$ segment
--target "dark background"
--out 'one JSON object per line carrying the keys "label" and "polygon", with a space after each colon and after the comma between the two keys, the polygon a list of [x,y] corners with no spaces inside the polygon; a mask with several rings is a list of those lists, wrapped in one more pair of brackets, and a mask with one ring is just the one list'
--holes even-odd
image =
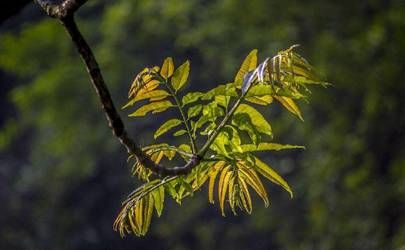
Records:
{"label": "dark background", "polygon": [[[140,183],[130,175],[126,152],[111,134],[78,54],[58,21],[46,17],[34,3],[0,24],[0,249],[295,249],[405,249],[405,81],[405,4],[402,0],[339,1],[201,0],[111,0],[88,1],[78,13],[78,24],[94,50],[117,106],[125,104],[128,88],[134,75],[144,67],[160,64],[165,56],[173,56],[177,64],[188,58],[192,61],[191,84],[188,90],[206,90],[218,84],[232,80],[242,60],[252,48],[259,48],[260,60],[296,43],[302,44],[299,50],[334,85],[327,89],[315,88],[309,104],[300,102],[305,122],[300,121],[276,104],[263,111],[272,123],[276,142],[306,145],[306,151],[277,152],[263,156],[288,180],[296,195],[292,200],[279,188],[267,182],[272,204],[267,210],[256,196],[252,216],[245,215],[221,217],[218,208],[208,204],[206,190],[199,192],[179,206],[168,200],[162,218],[154,218],[149,234],[143,238],[129,236],[123,239],[111,227],[126,195]],[[159,126],[165,117],[160,115],[150,115],[143,119],[125,119],[132,135],[144,145],[152,141],[151,129]],[[165,138],[172,144],[178,143],[172,138]],[[129,113],[121,112],[123,118]]]}

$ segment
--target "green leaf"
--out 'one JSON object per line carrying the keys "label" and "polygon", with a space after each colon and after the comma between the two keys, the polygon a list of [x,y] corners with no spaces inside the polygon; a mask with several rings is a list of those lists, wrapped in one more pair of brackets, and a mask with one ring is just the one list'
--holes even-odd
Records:
{"label": "green leaf", "polygon": [[254,108],[253,107],[246,104],[240,104],[240,105],[235,112],[235,114],[243,113],[247,114],[250,118],[251,122],[259,132],[272,136],[272,130],[270,125],[262,115]]}
{"label": "green leaf", "polygon": [[153,191],[152,194],[154,200],[154,204],[158,217],[160,217],[164,206],[165,190],[164,186],[163,185]]}
{"label": "green leaf", "polygon": [[217,126],[216,123],[212,122],[204,129],[204,130],[199,133],[202,135],[210,135],[216,127]]}
{"label": "green leaf", "polygon": [[251,152],[264,151],[268,151],[272,150],[276,151],[288,149],[305,149],[305,147],[304,146],[294,145],[285,144],[271,143],[259,143],[258,145],[250,144],[241,145],[243,152]]}
{"label": "green leaf", "polygon": [[245,59],[240,68],[234,80],[234,81],[237,86],[241,86],[245,75],[247,73],[250,71],[254,70],[257,66],[257,54],[258,50],[256,49],[255,49],[251,51]]}
{"label": "green leaf", "polygon": [[203,106],[200,104],[198,105],[196,105],[189,108],[187,112],[188,118],[189,119],[190,119],[199,115],[199,114],[202,110]]}
{"label": "green leaf", "polygon": [[187,131],[183,129],[180,130],[175,132],[173,135],[177,137],[178,136],[179,136],[183,135],[187,133]]}
{"label": "green leaf", "polygon": [[247,92],[245,97],[259,97],[269,95],[274,95],[275,93],[273,88],[272,87],[272,86],[265,84],[258,84],[256,85],[251,87],[248,92]]}
{"label": "green leaf", "polygon": [[173,75],[174,67],[173,59],[171,57],[167,57],[164,61],[162,66],[161,69],[160,74],[163,78],[167,80],[169,78]]}
{"label": "green leaf", "polygon": [[219,108],[216,102],[211,102],[203,107],[202,115],[199,119],[195,124],[192,124],[193,130],[194,131],[195,131],[200,128],[206,123],[210,121],[213,122],[219,117],[223,116],[225,114],[223,109],[220,106]]}
{"label": "green leaf", "polygon": [[235,86],[231,83],[227,83],[229,84],[221,85],[217,86],[216,88],[212,89],[205,94],[204,95],[202,98],[202,100],[209,100],[219,95],[236,97],[239,95],[237,94]]}
{"label": "green leaf", "polygon": [[286,181],[275,171],[268,165],[257,158],[255,158],[255,164],[257,171],[272,182],[281,186],[290,194],[291,198],[293,197],[293,193],[290,187]]}
{"label": "green leaf", "polygon": [[259,133],[252,123],[252,122],[248,114],[242,113],[237,113],[239,114],[234,114],[232,118],[232,124],[240,130],[242,131],[246,131],[254,144],[257,144],[260,138],[260,134]]}
{"label": "green leaf", "polygon": [[230,96],[226,96],[218,95],[217,97],[216,95],[214,99],[216,103],[219,103],[217,104],[225,108],[227,107],[230,99]]}
{"label": "green leaf", "polygon": [[199,92],[191,92],[189,93],[184,96],[183,95],[182,102],[182,106],[184,106],[188,104],[192,103],[200,99],[204,94],[205,93]]}
{"label": "green leaf", "polygon": [[165,133],[172,128],[173,128],[181,124],[182,122],[181,120],[177,119],[170,119],[160,126],[156,132],[155,131],[154,137],[155,139],[161,135]]}
{"label": "green leaf", "polygon": [[141,235],[146,235],[150,225],[152,216],[153,215],[154,201],[151,195],[147,195],[144,199],[145,204],[145,208],[142,210],[144,211],[143,218],[143,222]]}
{"label": "green leaf", "polygon": [[190,69],[190,63],[187,59],[187,61],[177,68],[173,75],[171,82],[172,85],[175,91],[176,92],[184,86],[188,78]]}
{"label": "green leaf", "polygon": [[145,105],[141,107],[137,110],[129,115],[131,117],[135,117],[144,116],[149,112],[155,113],[162,112],[168,109],[169,108],[174,106],[171,102],[166,100],[167,101],[163,101],[153,102],[149,104]]}
{"label": "green leaf", "polygon": [[227,157],[229,157],[230,150],[228,150],[225,146],[230,144],[230,137],[228,133],[223,131],[221,131],[218,135],[214,141],[210,146],[210,148],[218,154],[223,155]]}
{"label": "green leaf", "polygon": [[183,151],[186,152],[191,153],[192,151],[190,146],[186,144],[181,144],[178,148]]}

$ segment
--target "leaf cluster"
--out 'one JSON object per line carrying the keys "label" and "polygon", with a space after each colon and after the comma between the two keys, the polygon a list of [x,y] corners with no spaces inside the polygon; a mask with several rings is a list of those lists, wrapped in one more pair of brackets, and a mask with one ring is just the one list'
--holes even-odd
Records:
{"label": "leaf cluster", "polygon": [[314,84],[326,86],[309,63],[294,51],[295,45],[285,50],[281,51],[274,57],[265,59],[261,64],[257,65],[257,50],[252,50],[245,59],[232,82],[220,85],[206,92],[191,92],[181,95],[182,90],[187,84],[191,65],[188,60],[176,68],[172,58],[166,58],[161,66],[156,66],[143,69],[135,78],[129,90],[129,102],[122,108],[135,108],[129,117],[140,117],[152,113],[158,113],[173,109],[178,109],[178,116],[167,120],[154,132],[155,139],[170,132],[173,137],[184,136],[188,138],[188,143],[176,146],[163,143],[146,146],[142,149],[156,164],[165,159],[170,162],[176,157],[186,162],[196,155],[202,158],[201,162],[186,175],[161,178],[153,173],[134,156],[133,174],[145,183],[129,195],[122,208],[114,224],[114,229],[120,232],[122,236],[131,232],[139,236],[145,234],[149,227],[154,209],[160,217],[164,204],[166,194],[180,204],[184,198],[191,196],[204,185],[208,185],[208,201],[215,204],[215,192],[222,215],[226,215],[226,204],[230,207],[232,213],[236,215],[238,210],[244,211],[250,214],[253,208],[251,193],[252,189],[261,198],[267,207],[271,202],[262,181],[263,177],[280,186],[293,196],[292,188],[270,165],[259,159],[256,152],[305,148],[297,145],[285,145],[272,142],[273,130],[268,120],[254,106],[269,106],[276,99],[285,109],[303,121],[302,113],[295,101],[299,99],[306,100],[310,92],[307,86]]}

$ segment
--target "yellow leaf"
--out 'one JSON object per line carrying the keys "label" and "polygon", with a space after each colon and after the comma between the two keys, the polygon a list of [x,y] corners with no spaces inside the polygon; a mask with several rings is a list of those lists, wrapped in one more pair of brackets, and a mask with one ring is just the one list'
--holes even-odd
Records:
{"label": "yellow leaf", "polygon": [[248,55],[243,62],[236,76],[234,81],[236,85],[240,87],[242,84],[245,74],[249,72],[250,71],[255,69],[257,65],[257,54],[258,50],[257,49],[253,49]]}
{"label": "yellow leaf", "polygon": [[131,106],[137,102],[142,100],[149,99],[149,101],[156,101],[161,100],[165,98],[170,95],[167,91],[163,90],[141,91],[144,89],[141,89],[135,96],[134,98],[129,101],[126,105],[121,108],[124,109],[130,106]]}
{"label": "yellow leaf", "polygon": [[160,74],[163,78],[167,80],[167,79],[173,75],[174,67],[173,59],[171,57],[167,57],[164,61],[162,66],[161,69]]}
{"label": "yellow leaf", "polygon": [[235,188],[235,182],[236,176],[232,175],[232,176],[229,181],[229,186],[228,191],[229,203],[232,211],[236,216],[235,204],[236,200],[235,199],[235,191],[234,186]]}
{"label": "yellow leaf", "polygon": [[224,204],[226,195],[227,189],[229,185],[229,179],[232,173],[232,171],[228,171],[230,168],[230,166],[226,166],[221,173],[221,175],[219,181],[218,194],[220,205],[222,216],[225,216],[224,208]]}
{"label": "yellow leaf", "polygon": [[271,95],[266,95],[262,96],[256,96],[246,97],[245,100],[255,104],[261,105],[265,105],[264,106],[269,104],[272,103],[273,99]]}
{"label": "yellow leaf", "polygon": [[169,108],[174,106],[170,101],[164,100],[166,101],[159,101],[150,103],[145,105],[141,107],[137,110],[128,116],[132,117],[135,117],[144,116],[149,112],[156,113],[164,111]]}
{"label": "yellow leaf", "polygon": [[238,164],[238,166],[240,166],[239,170],[240,174],[241,174],[246,177],[246,181],[257,193],[263,200],[265,204],[266,208],[269,204],[269,201],[267,193],[261,181],[255,172],[250,170],[248,167],[243,167],[243,165]]}
{"label": "yellow leaf", "polygon": [[286,109],[298,117],[299,117],[300,120],[304,121],[299,108],[292,99],[288,97],[278,96],[274,96],[274,98],[278,100]]}
{"label": "yellow leaf", "polygon": [[209,187],[208,191],[209,197],[209,202],[212,204],[214,204],[214,191],[215,181],[218,174],[220,170],[221,170],[225,163],[223,161],[219,161],[212,167],[213,171],[208,175],[210,176],[209,183]]}
{"label": "yellow leaf", "polygon": [[[139,231],[140,231],[137,224],[136,223],[134,219],[135,219],[135,213],[134,208],[131,208],[129,212],[129,216],[128,214],[130,224],[131,226],[132,231],[137,235],[139,235]],[[124,235],[123,233],[122,235]]]}
{"label": "yellow leaf", "polygon": [[275,171],[268,165],[257,158],[255,158],[256,168],[257,166],[257,171],[265,177],[274,183],[279,185],[283,187],[287,192],[289,192],[291,198],[293,197],[293,193],[290,187],[286,181]]}
{"label": "yellow leaf", "polygon": [[240,195],[242,202],[243,205],[246,211],[250,214],[252,211],[252,202],[250,194],[246,183],[244,179],[243,178],[239,178],[238,181],[239,181],[240,191]]}
{"label": "yellow leaf", "polygon": [[140,199],[138,202],[138,203],[135,208],[135,221],[139,231],[138,233],[141,234],[142,230],[143,220],[143,207],[144,199]]}

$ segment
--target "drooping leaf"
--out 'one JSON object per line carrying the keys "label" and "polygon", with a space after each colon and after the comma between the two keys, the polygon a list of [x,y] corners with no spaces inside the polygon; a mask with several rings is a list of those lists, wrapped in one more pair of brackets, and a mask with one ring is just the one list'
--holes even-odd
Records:
{"label": "drooping leaf", "polygon": [[269,201],[267,193],[259,177],[254,170],[250,167],[245,165],[245,163],[239,162],[237,163],[238,167],[239,175],[244,176],[246,181],[256,192],[263,200],[265,204],[266,208],[269,204]]}
{"label": "drooping leaf", "polygon": [[225,167],[224,167],[220,175],[218,185],[218,197],[221,210],[223,216],[225,216],[224,211],[224,205],[226,190],[228,186],[228,184],[226,180],[229,178],[229,174],[233,173],[231,171],[227,171],[230,169],[230,165],[229,165]]}
{"label": "drooping leaf", "polygon": [[235,114],[242,113],[247,114],[250,118],[252,123],[259,132],[272,136],[272,130],[270,125],[263,116],[263,115],[254,108],[253,107],[246,104],[240,104],[240,105],[235,112]]}
{"label": "drooping leaf", "polygon": [[144,220],[142,228],[142,235],[146,235],[150,225],[154,207],[154,200],[152,196],[150,195],[149,195],[144,198],[145,199],[144,203],[145,201],[144,215]]}
{"label": "drooping leaf", "polygon": [[145,105],[141,107],[137,110],[128,116],[133,117],[145,116],[148,112],[156,113],[161,112],[162,112],[168,109],[169,108],[174,106],[170,101],[166,100],[164,101],[159,101],[150,103]]}
{"label": "drooping leaf", "polygon": [[238,179],[240,190],[240,196],[243,206],[247,212],[248,213],[250,214],[252,211],[252,202],[249,190],[248,191],[248,187],[244,179],[244,178],[239,177]]}
{"label": "drooping leaf", "polygon": [[181,124],[182,122],[181,120],[177,119],[170,119],[160,126],[155,133],[154,136],[155,139],[161,135],[165,133],[171,129]]}
{"label": "drooping leaf", "polygon": [[255,161],[256,165],[255,165],[258,172],[262,174],[265,177],[274,183],[279,185],[281,186],[290,194],[291,198],[293,197],[293,193],[290,187],[286,181],[275,171],[268,165],[260,160],[261,159],[256,158]]}
{"label": "drooping leaf", "polygon": [[257,65],[257,54],[258,50],[257,49],[253,49],[248,55],[243,62],[238,72],[235,77],[234,82],[237,86],[241,86],[246,73],[255,69]]}
{"label": "drooping leaf", "polygon": [[236,193],[236,190],[237,184],[235,184],[235,181],[237,178],[238,177],[232,174],[230,177],[229,181],[228,193],[229,203],[232,211],[234,215],[237,215],[235,207],[236,201],[236,200],[238,197]]}
{"label": "drooping leaf", "polygon": [[212,204],[214,204],[214,191],[215,181],[218,174],[222,169],[226,162],[220,161],[214,164],[211,169],[212,169],[209,173],[209,183],[208,192],[209,202]]}
{"label": "drooping leaf", "polygon": [[286,109],[295,115],[301,120],[304,121],[299,108],[291,98],[280,96],[274,96],[274,98],[278,100]]}
{"label": "drooping leaf", "polygon": [[176,69],[174,73],[172,78],[171,83],[175,91],[176,92],[184,86],[188,78],[190,69],[190,63],[188,60]]}
{"label": "drooping leaf", "polygon": [[153,191],[152,194],[154,200],[154,204],[156,211],[156,212],[159,218],[161,216],[164,205],[165,191],[165,189],[163,185]]}
{"label": "drooping leaf", "polygon": [[167,57],[164,61],[161,68],[160,74],[163,78],[167,80],[169,78],[173,75],[174,67],[173,59],[171,57]]}

